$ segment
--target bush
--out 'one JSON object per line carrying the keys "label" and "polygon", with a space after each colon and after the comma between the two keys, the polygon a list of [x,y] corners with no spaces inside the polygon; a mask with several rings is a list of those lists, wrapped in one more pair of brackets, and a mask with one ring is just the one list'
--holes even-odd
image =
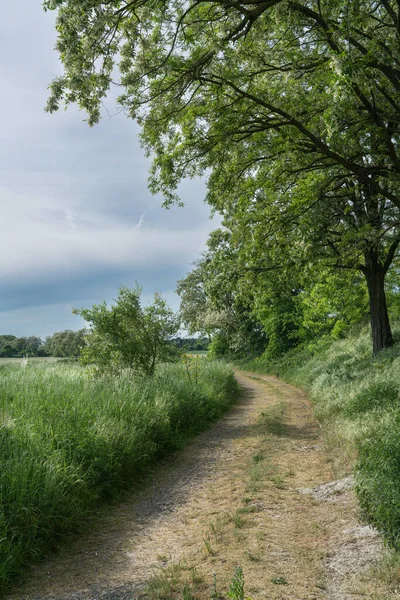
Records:
{"label": "bush", "polygon": [[389,421],[376,428],[371,436],[360,445],[356,472],[357,494],[364,518],[382,533],[389,545],[397,550],[400,550],[400,413],[394,413]]}
{"label": "bush", "polygon": [[228,338],[222,333],[218,333],[214,335],[214,336],[209,346],[208,351],[208,358],[213,359],[221,358],[228,355],[230,351]]}
{"label": "bush", "polygon": [[140,300],[141,291],[139,287],[131,290],[126,287],[121,287],[115,304],[108,308],[105,302],[99,305],[95,305],[90,309],[76,309],[72,312],[84,318],[91,325],[84,337],[85,343],[80,355],[80,359],[83,364],[94,366],[94,370],[99,374],[111,373],[118,374],[124,369],[133,369],[148,376],[154,375],[157,365],[162,362],[177,360],[179,354],[176,347],[172,343],[172,339],[179,329],[179,319],[168,306],[159,294],[155,294],[153,304],[143,307]]}
{"label": "bush", "polygon": [[346,416],[353,417],[374,410],[385,409],[398,403],[399,399],[399,387],[398,383],[378,380],[372,383],[362,390],[349,400],[343,411]]}
{"label": "bush", "polygon": [[69,364],[41,363],[30,364],[24,369],[17,365],[0,366],[0,593],[28,561],[38,557],[64,534],[83,522],[100,501],[109,500],[137,482],[147,473],[149,465],[158,458],[180,447],[185,440],[222,414],[238,396],[238,385],[229,367],[200,360],[196,382],[189,380],[183,364],[161,365],[153,378],[127,376],[89,378],[83,367]]}

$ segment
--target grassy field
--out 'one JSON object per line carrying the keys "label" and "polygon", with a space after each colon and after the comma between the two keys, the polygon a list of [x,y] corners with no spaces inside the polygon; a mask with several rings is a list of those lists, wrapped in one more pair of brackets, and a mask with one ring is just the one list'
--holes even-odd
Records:
{"label": "grassy field", "polygon": [[[381,531],[389,545],[400,551],[400,342],[372,358],[369,327],[365,327],[340,341],[323,340],[312,349],[294,350],[279,360],[267,362],[260,359],[245,364],[245,368],[259,372],[272,373],[309,391],[314,403],[316,414],[322,425],[326,447],[332,459],[337,476],[341,477],[355,470],[357,493],[364,518]],[[400,339],[400,328],[398,322],[394,328],[395,339]]]}
{"label": "grassy field", "polygon": [[167,365],[160,367],[155,377],[151,379],[127,375],[118,377],[95,379],[79,365],[44,361],[10,363],[0,362],[0,592],[4,591],[9,583],[27,562],[39,557],[65,534],[80,526],[98,504],[113,498],[145,476],[150,464],[167,453],[180,448],[186,440],[222,414],[238,396],[238,386],[230,369],[204,360],[196,361],[195,368],[187,365]]}

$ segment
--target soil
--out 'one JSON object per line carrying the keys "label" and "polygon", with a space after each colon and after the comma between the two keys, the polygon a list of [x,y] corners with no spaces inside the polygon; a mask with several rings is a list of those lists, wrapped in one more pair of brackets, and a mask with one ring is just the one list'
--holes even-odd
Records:
{"label": "soil", "polygon": [[188,444],[181,452],[156,467],[142,489],[126,496],[123,503],[110,508],[97,523],[90,523],[90,532],[66,541],[57,552],[30,570],[9,596],[9,600],[129,600],[144,597],[154,600],[181,598],[185,585],[195,599],[225,596],[237,564],[243,568],[246,595],[254,599],[323,600],[388,599],[397,597],[373,576],[372,568],[384,553],[380,538],[370,528],[360,525],[351,478],[336,482],[308,399],[303,392],[272,377],[236,373],[243,391],[241,400],[219,421]]}

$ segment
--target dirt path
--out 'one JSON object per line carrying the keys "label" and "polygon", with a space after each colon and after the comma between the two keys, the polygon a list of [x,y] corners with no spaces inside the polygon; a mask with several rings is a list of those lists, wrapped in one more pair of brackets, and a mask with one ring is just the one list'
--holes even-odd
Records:
{"label": "dirt path", "polygon": [[238,378],[244,391],[242,400],[220,421],[193,441],[177,456],[155,469],[151,480],[143,489],[112,510],[91,532],[68,543],[56,554],[32,570],[22,585],[13,591],[10,600],[130,600],[144,595],[151,600],[182,597],[183,586],[197,599],[216,597],[227,590],[236,565],[241,565],[245,578],[246,593],[253,598],[303,600],[349,600],[355,598],[395,598],[369,575],[368,569],[382,550],[379,541],[372,531],[358,524],[354,499],[348,480],[337,486],[314,488],[333,479],[329,460],[324,452],[317,425],[312,416],[310,405],[302,392],[273,378],[239,373]]}

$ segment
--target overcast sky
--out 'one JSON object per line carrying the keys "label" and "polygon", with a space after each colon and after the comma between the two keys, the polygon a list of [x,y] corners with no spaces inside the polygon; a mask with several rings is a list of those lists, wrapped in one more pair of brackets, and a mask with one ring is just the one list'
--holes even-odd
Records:
{"label": "overcast sky", "polygon": [[[166,210],[161,207],[162,199],[153,197],[147,190],[148,163],[139,144],[137,126],[122,115],[110,118],[106,115],[97,127],[90,129],[84,121],[85,115],[74,108],[50,116],[44,112],[49,81],[61,71],[55,51],[54,14],[42,12],[41,0],[19,0],[5,5],[0,26],[0,182],[1,204],[0,243],[0,334],[45,336],[66,328],[77,329],[83,325],[80,319],[71,314],[71,309],[115,298],[120,285],[134,286],[136,280],[144,287],[144,298],[148,300],[155,291],[160,291],[175,309],[180,301],[174,293],[177,279],[185,275],[204,248],[208,233],[217,225],[209,220],[209,208],[203,203],[204,189],[202,182],[189,181],[183,184],[182,193],[186,207]],[[110,100],[108,109],[113,114],[114,105]]]}

